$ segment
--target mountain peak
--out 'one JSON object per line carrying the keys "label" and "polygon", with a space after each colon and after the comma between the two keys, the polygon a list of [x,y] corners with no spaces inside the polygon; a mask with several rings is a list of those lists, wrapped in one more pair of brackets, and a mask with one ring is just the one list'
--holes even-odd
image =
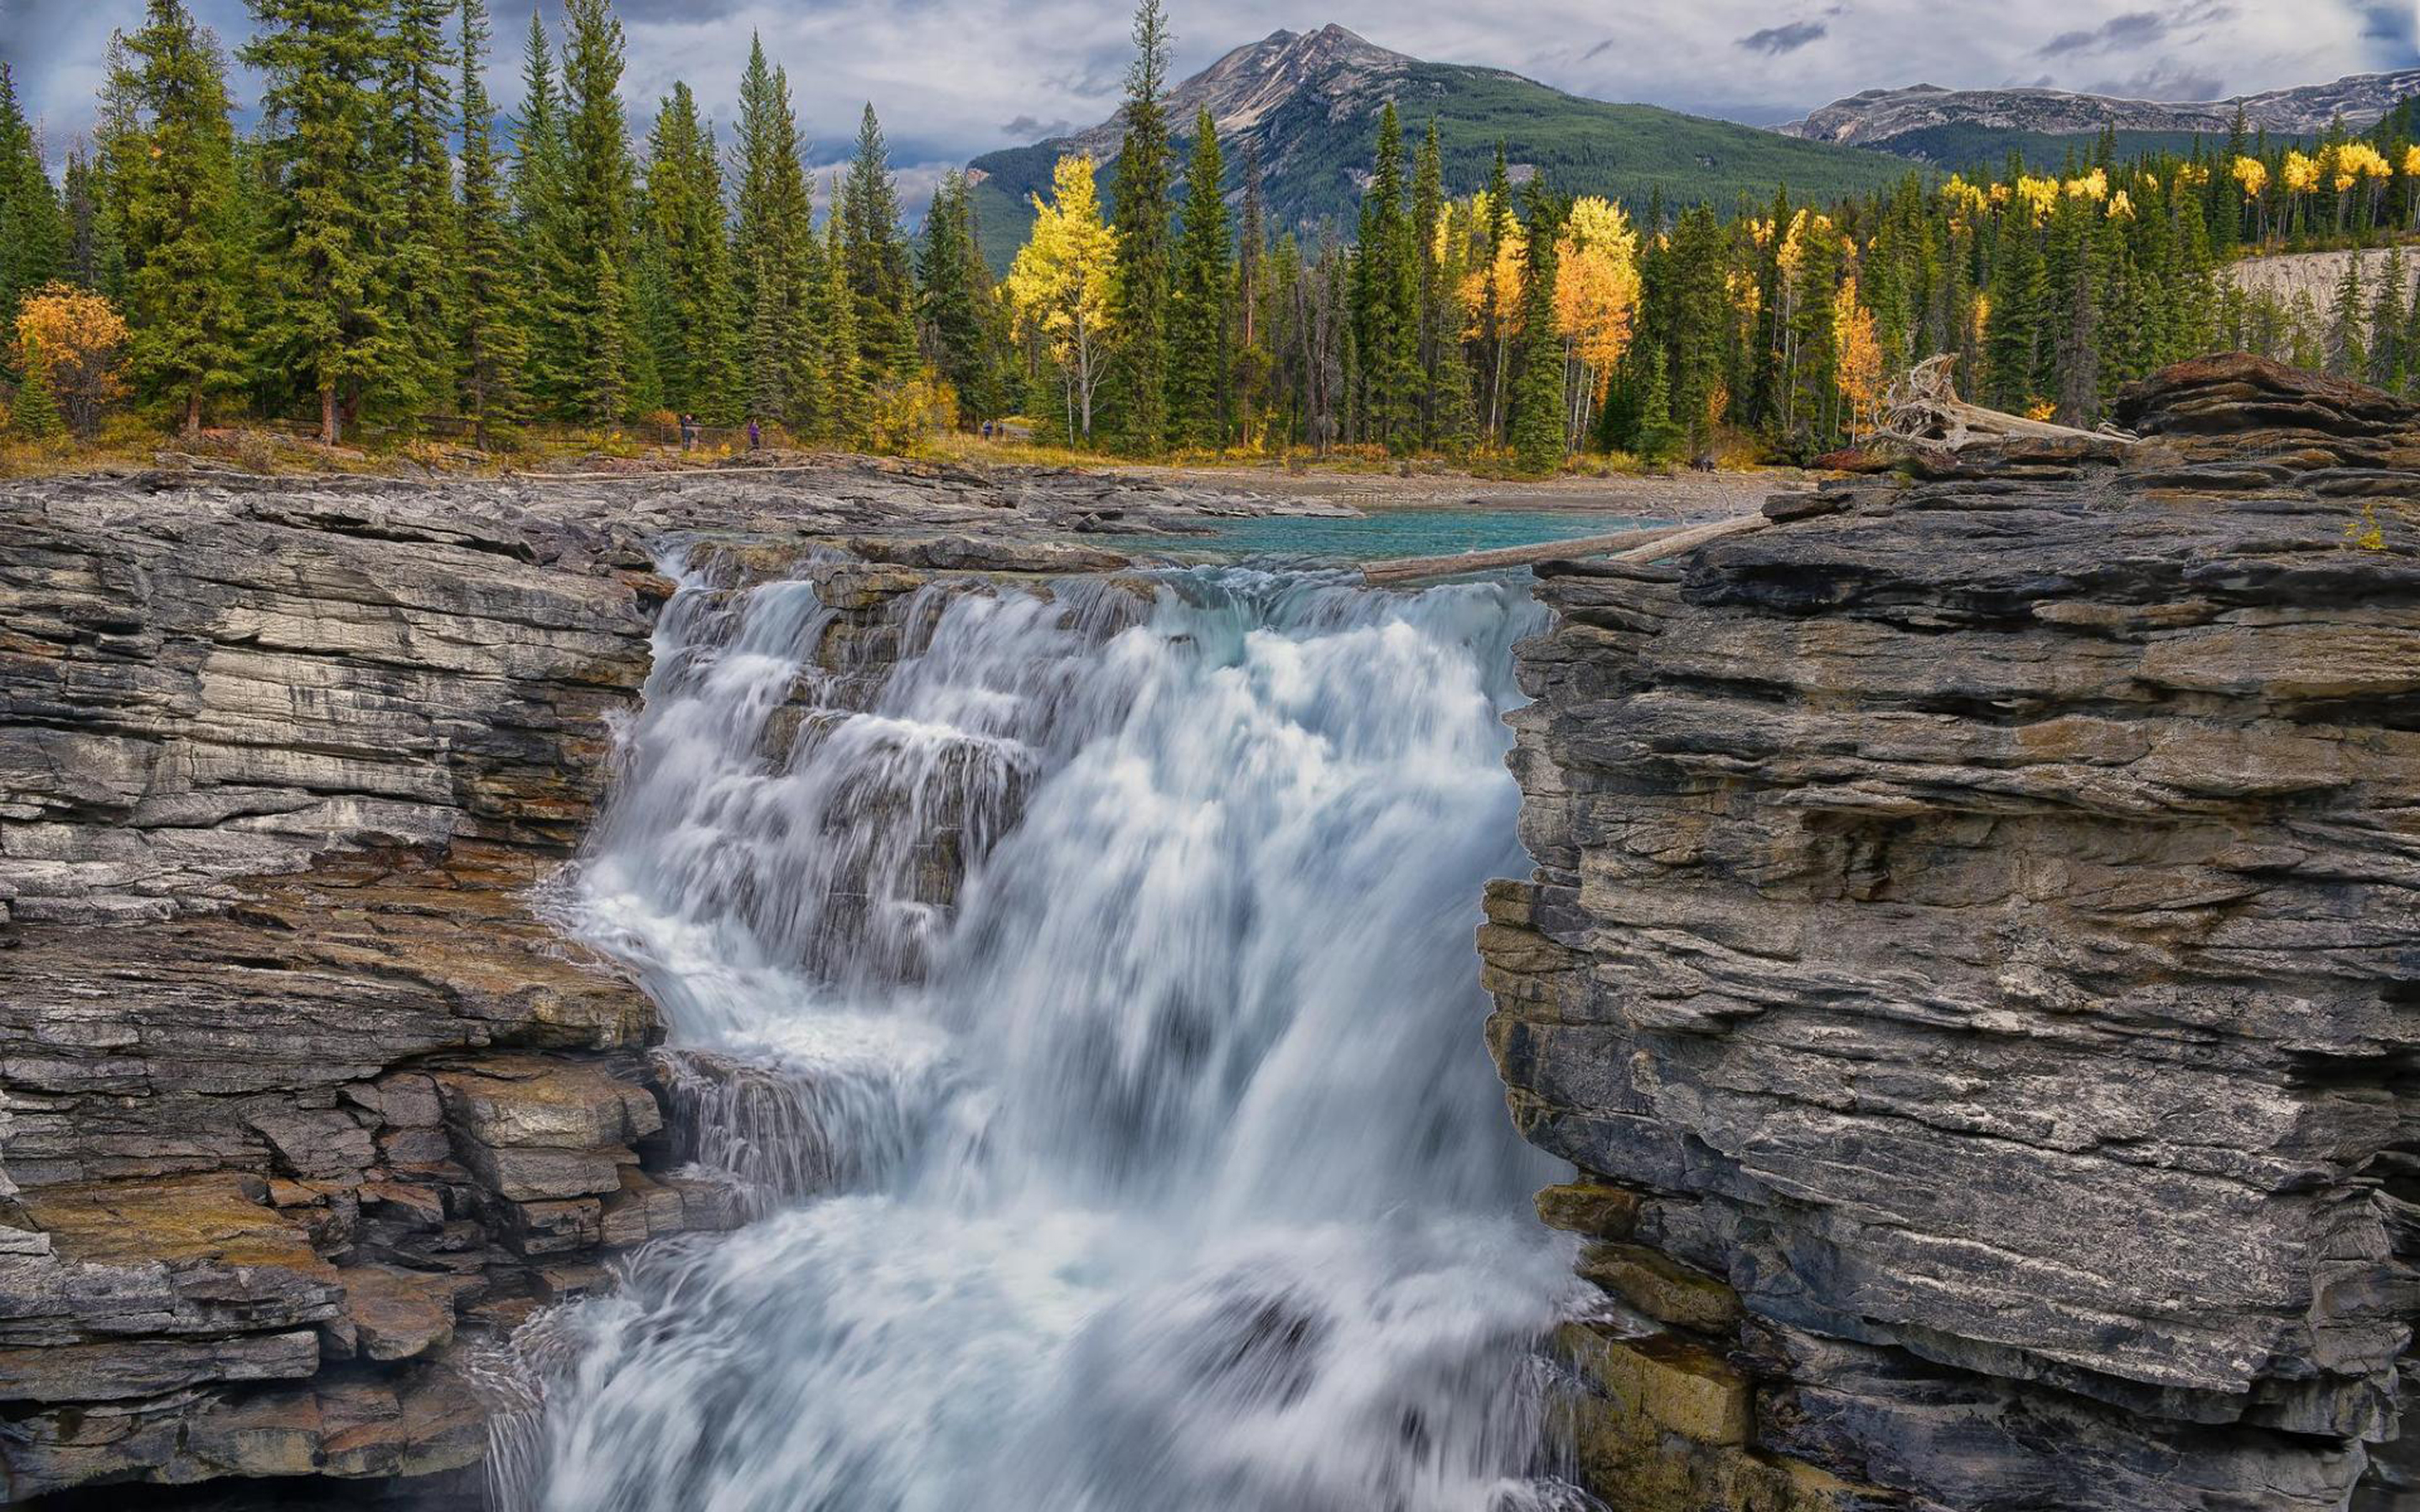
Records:
{"label": "mountain peak", "polygon": [[1895,140],[1921,141],[1920,133],[1956,127],[2075,136],[2103,130],[2225,135],[2240,109],[2248,127],[2290,135],[2314,135],[2338,117],[2356,129],[2375,122],[2405,96],[2420,91],[2420,69],[2352,76],[2333,82],[2207,101],[2155,101],[2035,87],[1947,90],[1930,85],[1868,90],[1833,103],[1778,129],[1785,134],[1847,146],[1892,147]]}

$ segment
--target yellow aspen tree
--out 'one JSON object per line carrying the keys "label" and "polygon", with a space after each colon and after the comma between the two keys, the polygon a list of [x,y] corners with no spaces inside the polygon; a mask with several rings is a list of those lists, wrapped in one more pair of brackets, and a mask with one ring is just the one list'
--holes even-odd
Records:
{"label": "yellow aspen tree", "polygon": [[1878,416],[1883,393],[1884,358],[1873,315],[1861,298],[1856,278],[1852,274],[1843,284],[1835,314],[1835,336],[1838,354],[1837,382],[1850,409],[1852,436],[1865,433]]}
{"label": "yellow aspen tree", "polygon": [[1033,196],[1036,219],[1031,238],[1016,255],[1005,285],[1019,324],[1043,339],[1065,383],[1071,441],[1079,420],[1082,439],[1092,439],[1094,402],[1104,369],[1116,275],[1116,237],[1103,222],[1095,190],[1094,164],[1087,155],[1066,155],[1058,160],[1053,172],[1053,204]]}
{"label": "yellow aspen tree", "polygon": [[1606,395],[1614,367],[1629,344],[1641,290],[1637,235],[1621,206],[1597,196],[1583,196],[1573,203],[1558,242],[1556,319],[1566,351],[1566,422],[1569,443],[1575,446],[1585,435],[1594,409]]}
{"label": "yellow aspen tree", "polygon": [[2256,240],[2265,239],[2266,231],[2264,193],[2269,181],[2269,172],[2265,163],[2257,158],[2239,156],[2234,159],[2231,168],[2232,177],[2254,212],[2254,236]]}

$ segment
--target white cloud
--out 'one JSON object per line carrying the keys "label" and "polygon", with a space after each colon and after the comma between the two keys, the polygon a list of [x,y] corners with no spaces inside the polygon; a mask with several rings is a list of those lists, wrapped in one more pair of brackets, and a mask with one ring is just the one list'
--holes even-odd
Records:
{"label": "white cloud", "polygon": [[[1774,120],[1867,87],[1928,82],[1956,88],[2049,81],[2071,88],[2133,79],[2217,82],[2229,93],[2274,87],[2413,62],[2405,43],[2382,40],[2360,0],[2038,0],[2021,8],[1985,0],[1642,0],[1614,8],[1590,0],[1347,0],[1306,15],[1295,0],[1244,0],[1216,7],[1178,0],[1171,13],[1180,74],[1271,30],[1341,23],[1383,46],[1432,59],[1505,67],[1578,93]],[[1123,0],[907,0],[884,5],[853,0],[624,0],[634,131],[641,133],[674,78],[687,78],[727,136],[751,29],[789,70],[803,130],[820,164],[846,155],[863,101],[875,102],[898,162],[923,169],[1029,139],[1007,129],[1017,120],[1091,124],[1113,109],[1128,45]],[[20,90],[58,143],[89,126],[101,47],[111,26],[137,24],[141,0],[0,0],[0,55],[16,61]],[[525,0],[497,0],[494,89],[508,100],[515,92]],[[196,9],[234,43],[245,28],[239,0],[196,0]]]}

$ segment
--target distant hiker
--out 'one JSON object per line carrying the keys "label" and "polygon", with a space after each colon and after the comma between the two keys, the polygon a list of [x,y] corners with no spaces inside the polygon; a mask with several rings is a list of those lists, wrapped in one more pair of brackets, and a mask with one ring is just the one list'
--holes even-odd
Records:
{"label": "distant hiker", "polygon": [[982,439],[987,442],[993,438],[993,424],[988,420],[982,422],[981,432]]}
{"label": "distant hiker", "polygon": [[758,421],[752,416],[747,425],[748,444],[749,450],[752,452],[761,449],[761,432]]}
{"label": "distant hiker", "polygon": [[684,412],[680,417],[679,424],[681,449],[685,452],[693,450],[698,440],[699,428],[695,414]]}

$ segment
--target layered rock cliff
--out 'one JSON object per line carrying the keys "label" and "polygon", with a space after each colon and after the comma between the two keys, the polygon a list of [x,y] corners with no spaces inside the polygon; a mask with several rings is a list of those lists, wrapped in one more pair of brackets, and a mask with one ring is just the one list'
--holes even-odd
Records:
{"label": "layered rock cliff", "polygon": [[2178,367],[2128,393],[2119,411],[2150,438],[1934,453],[1772,506],[1788,522],[1654,568],[1564,563],[1539,573],[1555,626],[1518,653],[1533,704],[1514,717],[1533,877],[1494,888],[1481,944],[1497,1009],[1488,1030],[1521,1128],[1578,1169],[1541,1212],[1592,1238],[1583,1264],[1605,1304],[1563,1340],[1582,1380],[1581,1456],[1599,1492],[1620,1507],[2319,1508],[2411,1504],[2412,1458],[2397,1424],[2415,1389],[2420,1242],[2420,565],[2409,500],[2420,487],[2420,415],[2382,394],[2230,358]]}
{"label": "layered rock cliff", "polygon": [[1203,511],[1251,512],[1266,504],[1057,473],[1003,477],[845,463],[775,474],[425,486],[168,474],[0,486],[0,1501],[127,1482],[302,1475],[468,1488],[494,1411],[516,1404],[492,1346],[535,1306],[605,1283],[610,1256],[666,1232],[733,1226],[749,1206],[741,1172],[702,1169],[680,1115],[709,1069],[649,1054],[664,1028],[637,985],[558,935],[535,891],[571,855],[605,785],[616,720],[634,711],[667,582],[654,557],[710,535],[734,577],[812,559],[831,608],[830,659],[839,671],[894,652],[911,591],[939,573],[1119,568],[1120,554],[1038,540],[1036,527],[1183,529]]}

